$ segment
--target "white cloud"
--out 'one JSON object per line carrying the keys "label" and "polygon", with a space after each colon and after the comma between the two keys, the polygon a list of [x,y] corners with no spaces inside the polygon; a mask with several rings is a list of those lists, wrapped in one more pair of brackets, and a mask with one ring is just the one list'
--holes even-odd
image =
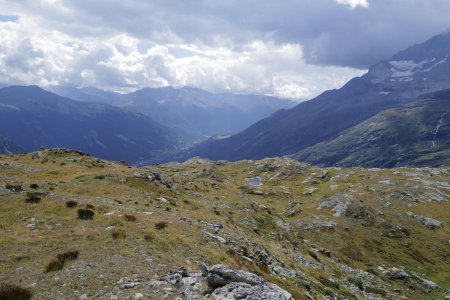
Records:
{"label": "white cloud", "polygon": [[0,76],[9,83],[35,84],[44,85],[54,84],[82,86],[95,86],[100,88],[118,91],[128,91],[148,86],[154,87],[171,85],[176,86],[193,86],[216,92],[231,91],[231,92],[268,94],[283,97],[308,99],[325,90],[338,87],[355,75],[360,75],[362,71],[343,67],[321,66],[309,65],[304,62],[302,46],[292,43],[277,44],[272,41],[251,41],[237,48],[228,46],[226,41],[219,42],[225,46],[206,46],[200,43],[196,44],[183,43],[161,44],[120,33],[109,37],[74,37],[66,33],[40,25],[38,20],[30,18],[21,18],[15,23],[0,23]]}
{"label": "white cloud", "polygon": [[366,8],[370,7],[369,6],[369,4],[368,0],[335,0],[336,2],[340,4],[346,5],[351,8],[349,9],[354,9],[359,6]]}

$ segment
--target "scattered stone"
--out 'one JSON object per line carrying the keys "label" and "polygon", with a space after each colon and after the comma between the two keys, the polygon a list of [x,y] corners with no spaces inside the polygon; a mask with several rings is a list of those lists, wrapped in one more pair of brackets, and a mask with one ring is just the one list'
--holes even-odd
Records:
{"label": "scattered stone", "polygon": [[409,277],[409,274],[403,270],[399,268],[394,267],[384,271],[384,275],[388,278],[394,280],[401,280],[405,279]]}
{"label": "scattered stone", "polygon": [[318,190],[318,188],[312,187],[308,188],[306,188],[303,193],[303,195],[312,195],[314,192]]}
{"label": "scattered stone", "polygon": [[[202,299],[211,299],[207,296],[210,294],[212,299],[220,300],[239,299],[293,300],[292,296],[286,291],[276,285],[266,281],[265,279],[255,274],[231,268],[224,265],[216,265],[209,268],[205,265],[200,265],[201,273],[191,273],[182,268],[172,271],[160,281],[153,280],[148,284],[154,289],[161,289],[165,291],[176,289],[182,295],[183,299],[191,300]],[[166,284],[170,284],[173,288],[167,287]]]}
{"label": "scattered stone", "polygon": [[327,170],[325,170],[323,171],[315,177],[321,180],[323,180],[327,178],[329,174],[329,171]]}
{"label": "scattered stone", "polygon": [[422,282],[425,288],[428,289],[432,290],[437,289],[440,287],[435,283],[433,281],[427,280],[422,278]]}
{"label": "scattered stone", "polygon": [[276,224],[279,227],[287,231],[291,231],[292,229],[292,225],[287,223],[284,223],[281,219],[277,219]]}
{"label": "scattered stone", "polygon": [[298,201],[291,201],[290,200],[288,209],[284,212],[284,215],[287,217],[292,217],[302,212],[301,208],[300,207],[300,202]]}
{"label": "scattered stone", "polygon": [[144,297],[145,296],[141,293],[135,293],[134,295],[134,299],[143,299]]}
{"label": "scattered stone", "polygon": [[419,222],[420,222],[430,229],[435,229],[440,227],[441,226],[441,222],[432,218],[423,216],[421,215],[415,215],[414,218]]}
{"label": "scattered stone", "polygon": [[215,240],[219,241],[221,243],[225,244],[227,242],[226,239],[225,239],[221,237],[210,233],[206,231],[204,232],[205,236],[206,236]]}
{"label": "scattered stone", "polygon": [[264,195],[264,192],[260,190],[253,190],[249,193],[256,195]]}
{"label": "scattered stone", "polygon": [[322,248],[319,250],[319,254],[320,252],[323,256],[324,255],[328,257],[331,257],[331,252],[329,250]]}
{"label": "scattered stone", "polygon": [[123,278],[121,278],[117,283],[119,284],[122,289],[130,289],[135,287],[139,285],[141,285],[141,281],[137,279],[131,279],[127,277]]}
{"label": "scattered stone", "polygon": [[31,157],[33,160],[38,159],[42,158],[41,157],[41,152],[34,152]]}

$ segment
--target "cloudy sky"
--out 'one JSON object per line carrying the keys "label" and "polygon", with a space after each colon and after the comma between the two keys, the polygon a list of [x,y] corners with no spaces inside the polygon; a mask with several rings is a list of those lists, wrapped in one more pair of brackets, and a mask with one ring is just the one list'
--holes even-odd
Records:
{"label": "cloudy sky", "polygon": [[327,89],[339,87],[352,77],[363,74],[370,65],[412,44],[423,41],[450,28],[450,0],[209,0],[0,0],[0,82],[20,84],[92,86],[115,91],[129,91],[148,86],[193,86],[216,92],[257,93],[293,98],[309,99]]}

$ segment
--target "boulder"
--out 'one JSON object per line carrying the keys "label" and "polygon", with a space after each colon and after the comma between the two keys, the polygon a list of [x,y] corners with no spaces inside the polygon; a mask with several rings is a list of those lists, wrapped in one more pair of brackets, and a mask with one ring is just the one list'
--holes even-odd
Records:
{"label": "boulder", "polygon": [[276,285],[266,281],[265,279],[255,274],[248,272],[231,268],[227,266],[218,264],[209,268],[205,265],[200,265],[201,273],[190,273],[182,268],[172,271],[166,276],[161,279],[176,288],[185,299],[211,299],[222,300],[243,299],[290,300],[294,299],[289,293]]}
{"label": "boulder", "polygon": [[421,215],[415,215],[415,219],[419,222],[420,222],[430,229],[435,229],[441,226],[441,222],[432,218],[423,216]]}
{"label": "boulder", "polygon": [[401,280],[405,279],[409,277],[409,274],[403,270],[399,268],[394,267],[385,271],[384,274],[386,277],[392,280]]}

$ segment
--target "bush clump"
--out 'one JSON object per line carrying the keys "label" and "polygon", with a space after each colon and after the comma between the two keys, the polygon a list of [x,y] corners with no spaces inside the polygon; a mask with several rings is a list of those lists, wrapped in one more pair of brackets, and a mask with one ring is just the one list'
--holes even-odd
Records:
{"label": "bush clump", "polygon": [[26,203],[39,203],[41,200],[40,194],[38,193],[27,193],[27,196],[25,200]]}
{"label": "bush clump", "polygon": [[364,289],[363,282],[361,278],[354,277],[350,277],[347,281],[353,284],[359,288],[361,290],[363,290]]}
{"label": "bush clump", "polygon": [[46,273],[56,271],[62,270],[64,266],[64,261],[62,260],[57,259],[53,259],[46,267],[45,271]]}
{"label": "bush clump", "polygon": [[66,202],[66,207],[69,208],[73,208],[77,206],[78,204],[78,202],[73,200],[70,200]]}
{"label": "bush clump", "polygon": [[125,218],[127,222],[128,221],[132,222],[137,220],[137,218],[133,215],[124,215]]}
{"label": "bush clump", "polygon": [[112,236],[114,240],[120,239],[124,239],[126,238],[126,234],[124,232],[120,231],[114,231],[113,233],[112,231]]}
{"label": "bush clump", "polygon": [[15,285],[9,284],[0,283],[0,300],[8,300],[12,299],[17,300],[27,300],[32,298],[32,292],[29,290]]}
{"label": "bush clump", "polygon": [[75,250],[77,251],[70,251],[60,254],[57,255],[57,259],[60,260],[66,261],[67,260],[74,260],[78,258],[79,252],[79,251]]}
{"label": "bush clump", "polygon": [[22,191],[22,185],[19,183],[7,183],[6,185],[5,183],[5,188],[10,191],[13,192],[18,192]]}
{"label": "bush clump", "polygon": [[168,224],[166,223],[168,222],[161,221],[163,222],[159,222],[155,224],[155,228],[158,230],[162,230],[166,228]]}
{"label": "bush clump", "polygon": [[94,216],[94,212],[92,210],[86,209],[78,209],[78,218],[82,220],[92,220]]}
{"label": "bush clump", "polygon": [[324,286],[336,289],[339,289],[339,284],[336,282],[328,279],[324,277],[320,276],[318,279]]}
{"label": "bush clump", "polygon": [[45,270],[46,273],[56,271],[62,270],[64,266],[66,261],[70,260],[74,260],[78,258],[79,252],[80,251],[67,251],[69,252],[62,253],[57,255],[57,258],[52,260],[47,266]]}
{"label": "bush clump", "polygon": [[387,296],[387,292],[385,290],[378,288],[367,286],[366,285],[365,290],[367,293],[376,294],[383,296]]}
{"label": "bush clump", "polygon": [[39,185],[35,183],[32,183],[32,185],[31,183],[29,187],[32,189],[38,189],[39,187]]}

